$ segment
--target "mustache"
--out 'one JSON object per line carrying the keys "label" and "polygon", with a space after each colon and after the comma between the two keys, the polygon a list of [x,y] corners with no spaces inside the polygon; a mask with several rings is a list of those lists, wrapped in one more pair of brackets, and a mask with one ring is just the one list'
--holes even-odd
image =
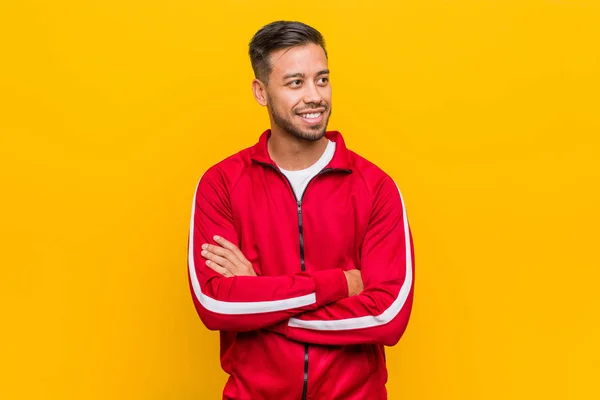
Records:
{"label": "mustache", "polygon": [[315,109],[323,108],[326,112],[329,108],[329,105],[326,103],[322,103],[318,104],[314,103],[308,103],[309,107],[304,108],[300,110],[296,110],[295,113],[298,114],[305,113],[308,111]]}

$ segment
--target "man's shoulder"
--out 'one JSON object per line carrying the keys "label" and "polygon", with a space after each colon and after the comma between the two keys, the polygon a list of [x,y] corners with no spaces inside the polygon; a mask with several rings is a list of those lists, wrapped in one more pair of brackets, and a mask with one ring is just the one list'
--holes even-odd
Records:
{"label": "man's shoulder", "polygon": [[230,155],[207,168],[201,175],[200,181],[212,185],[223,185],[230,188],[239,178],[244,172],[247,167],[251,164],[250,151],[250,146]]}
{"label": "man's shoulder", "polygon": [[234,174],[242,171],[251,163],[250,152],[250,146],[228,156],[210,167],[209,170],[218,170],[223,171],[230,174]]}
{"label": "man's shoulder", "polygon": [[376,191],[380,186],[390,182],[394,183],[393,178],[384,170],[372,161],[352,150],[347,149],[353,168],[353,172],[355,172],[357,177],[359,177],[371,192]]}
{"label": "man's shoulder", "polygon": [[371,197],[373,204],[380,204],[388,202],[391,199],[396,199],[390,204],[395,204],[402,199],[399,186],[393,177],[380,167],[373,162],[360,155],[355,152],[349,150],[353,165],[353,176],[356,171],[356,177],[361,180]]}

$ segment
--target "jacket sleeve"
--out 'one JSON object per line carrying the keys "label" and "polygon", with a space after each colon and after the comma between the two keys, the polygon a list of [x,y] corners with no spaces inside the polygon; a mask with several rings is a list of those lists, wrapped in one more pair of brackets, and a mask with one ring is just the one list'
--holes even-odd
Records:
{"label": "jacket sleeve", "polygon": [[283,276],[246,276],[224,277],[206,266],[205,260],[201,255],[201,246],[205,243],[215,244],[213,237],[218,234],[240,247],[239,239],[233,224],[229,194],[224,176],[214,166],[202,176],[196,188],[192,206],[190,228],[188,239],[188,280],[196,311],[204,324],[209,330],[242,331],[255,330],[275,324],[300,313],[310,311],[348,296],[347,280],[342,269],[332,269],[311,274],[305,273]]}
{"label": "jacket sleeve", "polygon": [[380,344],[391,346],[397,343],[407,327],[412,306],[414,274],[414,252],[412,238],[402,197],[398,188],[391,178],[387,177],[377,192],[371,217],[361,250],[361,273],[365,288],[359,295],[348,297],[310,312],[304,313],[269,328],[294,340],[310,343],[330,345],[369,344]]}

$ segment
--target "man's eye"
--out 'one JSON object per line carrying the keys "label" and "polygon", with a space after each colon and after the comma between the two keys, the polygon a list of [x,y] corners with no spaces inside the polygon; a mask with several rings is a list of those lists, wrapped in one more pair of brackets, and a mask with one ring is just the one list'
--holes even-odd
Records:
{"label": "man's eye", "polygon": [[291,81],[288,85],[292,87],[296,87],[300,85],[303,82],[300,80],[293,80],[295,81]]}
{"label": "man's eye", "polygon": [[321,83],[325,83],[329,82],[329,81],[328,77],[323,77],[319,79],[320,84]]}

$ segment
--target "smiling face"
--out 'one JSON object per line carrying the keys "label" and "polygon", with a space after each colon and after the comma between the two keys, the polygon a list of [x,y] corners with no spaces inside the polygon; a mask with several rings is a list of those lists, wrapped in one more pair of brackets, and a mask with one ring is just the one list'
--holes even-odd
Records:
{"label": "smiling face", "polygon": [[331,99],[332,91],[329,80],[329,74],[327,58],[323,48],[316,44],[310,43],[305,45],[282,49],[272,52],[269,59],[271,67],[271,71],[268,78],[268,85],[255,79],[254,90],[257,101],[261,104],[267,106],[271,121],[272,130],[278,130],[299,139],[310,141],[317,141],[324,136],[331,113]]}

